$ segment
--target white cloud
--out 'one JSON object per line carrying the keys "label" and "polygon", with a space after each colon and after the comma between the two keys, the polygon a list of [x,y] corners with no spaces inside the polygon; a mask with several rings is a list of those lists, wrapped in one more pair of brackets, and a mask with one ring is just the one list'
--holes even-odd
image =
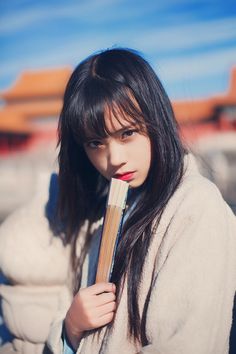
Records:
{"label": "white cloud", "polygon": [[145,31],[141,31],[138,35],[131,40],[136,45],[142,43],[143,50],[150,51],[160,51],[178,49],[184,49],[193,48],[196,46],[202,46],[208,44],[216,44],[220,41],[224,41],[234,39],[236,39],[236,17],[232,17],[230,18],[211,21],[200,22],[192,24],[185,24],[181,26],[180,25],[162,30],[156,28],[150,29],[150,28]]}
{"label": "white cloud", "polygon": [[[124,0],[83,0],[78,1],[68,1],[62,4],[54,5],[56,4],[45,1],[32,3],[26,7],[22,7],[22,10],[15,11],[5,16],[0,14],[2,20],[0,23],[0,34],[3,35],[14,33],[17,31],[25,29],[35,23],[41,23],[44,21],[62,20],[66,18],[75,19],[84,23],[92,25],[108,23],[109,25],[113,21],[119,19],[120,23],[128,19],[134,19],[138,17],[142,19],[142,23],[146,23],[146,16],[155,13],[157,17],[157,21],[163,14],[168,19],[173,18],[182,20],[183,16],[182,13],[174,14],[172,7],[173,5],[184,6],[185,4],[196,3],[198,0],[179,0],[157,1],[148,0],[144,2],[140,1],[136,4],[135,1],[128,2]],[[208,4],[214,0],[207,0]],[[136,27],[138,28],[139,24],[138,22]]]}
{"label": "white cloud", "polygon": [[103,40],[101,39],[95,42],[92,40],[87,40],[83,38],[77,39],[76,40],[68,41],[60,46],[51,48],[51,50],[44,51],[40,54],[33,52],[29,53],[25,53],[26,55],[20,58],[18,57],[10,59],[1,63],[0,68],[0,77],[5,77],[13,74],[14,72],[17,76],[21,71],[32,69],[36,70],[35,69],[60,66],[72,65],[76,65],[77,63],[96,50],[103,47]]}
{"label": "white cloud", "polygon": [[33,24],[39,22],[39,23],[43,21],[48,20],[67,18],[76,18],[84,20],[85,17],[96,11],[108,5],[113,5],[117,2],[119,2],[122,0],[112,0],[112,4],[109,0],[89,0],[87,1],[82,1],[68,5],[56,6],[50,3],[45,6],[41,5],[34,6],[30,8],[18,11],[4,17],[2,15],[2,20],[0,23],[0,34],[2,35],[16,32],[16,31],[27,28]]}
{"label": "white cloud", "polygon": [[[158,54],[167,49],[187,49],[196,45],[214,43],[217,39],[216,33],[218,28],[218,38],[222,40],[230,39],[236,36],[236,29],[234,19],[228,20],[215,21],[210,25],[204,24],[185,26],[167,31],[157,32],[155,33],[147,31],[142,35],[143,31],[135,35],[132,31],[128,33],[122,30],[117,33],[103,33],[105,32],[96,33],[93,37],[89,35],[79,35],[73,34],[64,41],[52,47],[50,43],[44,45],[46,50],[40,54],[32,52],[26,53],[21,59],[17,57],[1,63],[0,70],[0,76],[15,71],[19,71],[27,67],[31,68],[70,63],[75,63],[79,61],[96,50],[112,46],[114,44],[131,46],[147,53],[150,45],[153,52]],[[194,75],[195,72],[208,71],[216,70],[216,63],[224,65],[234,60],[236,61],[235,49],[229,49],[224,49],[214,50],[207,53],[197,54],[185,57],[185,52],[179,57],[160,59],[158,64],[165,63],[165,67],[171,67],[168,70],[164,69],[166,73],[165,76],[170,76],[173,78],[182,77],[182,72]],[[188,69],[190,63],[194,63],[194,71]],[[176,33],[181,42],[179,44],[175,37]],[[183,66],[184,70],[175,69]]]}
{"label": "white cloud", "polygon": [[[120,26],[115,30],[106,31],[93,28],[86,33],[73,31],[66,37],[56,38],[52,43],[45,39],[42,52],[34,51],[34,46],[30,47],[28,52],[24,48],[24,56],[20,57],[16,54],[23,50],[18,48],[17,43],[14,45],[15,55],[0,63],[0,77],[4,78],[28,69],[62,66],[68,64],[75,65],[82,59],[96,50],[109,47],[115,44],[136,48],[154,59],[155,67],[164,81],[175,83],[179,80],[189,80],[206,75],[215,75],[226,70],[236,62],[236,48],[227,48],[217,49],[218,44],[236,39],[236,16],[231,18],[221,19],[181,25],[173,25],[169,28],[162,29],[158,28],[158,23],[153,29],[145,25],[145,29],[137,27],[126,30]],[[45,7],[30,9],[26,12],[16,13],[0,24],[0,32],[5,33],[29,26],[36,21],[43,21],[50,18],[70,17],[71,15],[84,17],[90,13],[91,7],[96,14],[96,9],[106,8],[112,4],[120,4],[125,0],[91,0],[77,2],[73,5],[55,8]],[[198,50],[203,46],[210,46],[208,51],[199,54]],[[179,0],[171,0],[172,4]],[[180,51],[177,57],[175,51]],[[189,54],[195,49],[196,53]],[[109,17],[109,12],[104,14]],[[141,6],[137,11],[141,11]]]}
{"label": "white cloud", "polygon": [[174,82],[179,80],[192,79],[201,77],[204,79],[204,75],[217,75],[223,71],[228,71],[231,67],[236,66],[236,47],[231,49],[221,50],[217,50],[211,53],[199,54],[191,57],[187,56],[183,56],[178,58],[162,60],[153,65],[157,72],[159,72],[162,78],[170,82]]}
{"label": "white cloud", "polygon": [[[187,56],[183,54],[181,57],[158,60],[154,61],[153,65],[155,69],[159,74],[164,82],[175,82],[185,80],[190,80],[199,77],[204,78],[205,75],[217,75],[220,73],[228,71],[233,65],[236,65],[236,48],[230,48],[232,49],[217,50],[207,53],[201,54],[197,54],[193,56]],[[96,42],[96,46],[93,41],[77,43],[76,47],[74,41],[66,45],[63,49],[59,48],[48,54],[23,58],[20,60],[15,60],[9,61],[0,66],[0,76],[3,77],[14,72],[21,72],[22,70],[60,66],[68,64],[74,65],[97,49],[105,47],[103,40],[100,38],[100,42]]]}

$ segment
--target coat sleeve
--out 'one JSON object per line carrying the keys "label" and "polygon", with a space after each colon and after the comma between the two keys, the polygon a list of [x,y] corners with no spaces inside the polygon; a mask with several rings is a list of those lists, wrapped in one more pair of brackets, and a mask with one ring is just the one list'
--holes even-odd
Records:
{"label": "coat sleeve", "polygon": [[162,244],[160,251],[161,264],[155,275],[154,281],[146,316],[146,326],[148,345],[142,347],[140,353],[147,354],[224,354],[228,353],[228,344],[232,318],[232,310],[236,284],[236,221],[235,217],[224,201],[215,186],[208,182],[202,186],[193,190],[184,198],[175,215]]}
{"label": "coat sleeve", "polygon": [[[64,310],[64,312],[58,312],[57,316],[53,322],[51,328],[47,342],[47,345],[50,350],[51,354],[66,354],[73,353],[72,349],[65,345],[63,338],[63,323],[66,315]],[[76,353],[79,353],[82,347],[84,340],[83,338],[82,338],[77,349]]]}

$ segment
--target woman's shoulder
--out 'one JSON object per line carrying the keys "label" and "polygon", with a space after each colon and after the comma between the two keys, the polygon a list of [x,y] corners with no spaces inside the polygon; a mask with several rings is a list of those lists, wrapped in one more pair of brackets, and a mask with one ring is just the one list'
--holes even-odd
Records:
{"label": "woman's shoulder", "polygon": [[182,179],[177,189],[173,195],[172,199],[178,203],[192,203],[192,206],[198,207],[196,206],[200,205],[202,209],[209,204],[213,204],[216,209],[219,205],[221,206],[228,207],[222,196],[218,188],[215,184],[205,177],[199,172],[199,169],[195,158],[192,154],[188,154],[185,158],[184,165],[184,171]]}
{"label": "woman's shoulder", "polygon": [[[155,233],[154,242],[154,250],[158,251],[161,255],[158,259],[158,267],[161,267],[170,252],[178,257],[182,254],[186,255],[190,253],[191,247],[193,251],[197,249],[218,249],[218,257],[224,257],[227,253],[231,259],[235,258],[235,254],[233,250],[236,248],[236,218],[232,211],[223,198],[218,188],[214,184],[199,173],[195,160],[190,155],[185,164],[185,170],[182,181],[165,208]],[[199,254],[205,254],[203,251]]]}
{"label": "woman's shoulder", "polygon": [[199,172],[195,158],[191,155],[187,155],[185,159],[184,172],[183,177],[177,189],[168,202],[161,218],[160,225],[164,231],[169,227],[173,230],[177,230],[182,228],[182,225],[190,225],[195,224],[197,231],[197,224],[199,225],[204,222],[206,229],[218,225],[224,224],[232,230],[236,230],[236,218],[229,206],[225,201],[216,185],[206,178]]}

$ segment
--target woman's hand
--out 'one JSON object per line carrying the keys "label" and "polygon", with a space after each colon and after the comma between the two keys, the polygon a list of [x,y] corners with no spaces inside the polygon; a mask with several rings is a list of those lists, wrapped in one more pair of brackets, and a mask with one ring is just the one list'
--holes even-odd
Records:
{"label": "woman's hand", "polygon": [[98,283],[89,287],[80,289],[78,293],[76,294],[70,307],[67,313],[65,320],[65,328],[68,338],[74,349],[77,348],[80,340],[84,331],[93,329],[98,328],[107,324],[112,321],[114,316],[114,312],[116,308],[115,297],[115,293],[116,289],[114,284],[110,283]]}

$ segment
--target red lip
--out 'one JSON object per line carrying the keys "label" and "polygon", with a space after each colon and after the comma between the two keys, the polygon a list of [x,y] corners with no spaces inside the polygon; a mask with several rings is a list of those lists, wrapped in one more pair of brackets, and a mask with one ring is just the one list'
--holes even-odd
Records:
{"label": "red lip", "polygon": [[115,173],[114,178],[119,179],[124,181],[128,181],[132,179],[134,175],[135,172],[133,171],[134,172],[129,172],[122,174],[116,174]]}

